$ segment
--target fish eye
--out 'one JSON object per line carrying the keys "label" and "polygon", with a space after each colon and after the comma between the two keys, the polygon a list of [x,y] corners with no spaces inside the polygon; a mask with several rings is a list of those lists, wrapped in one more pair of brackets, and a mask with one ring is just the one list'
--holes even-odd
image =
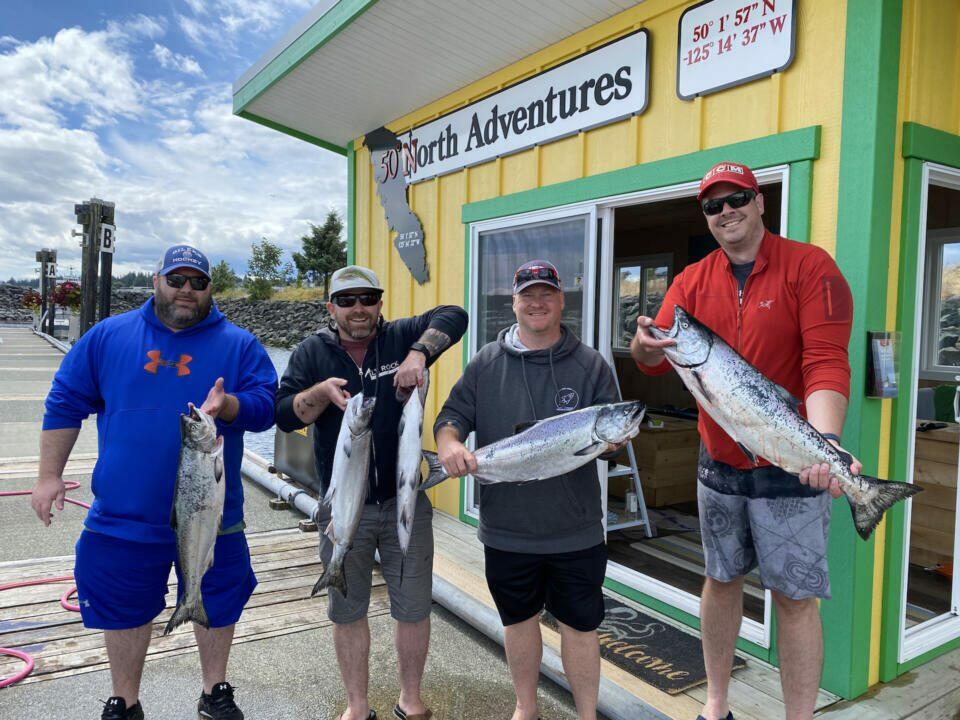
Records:
{"label": "fish eye", "polygon": [[689,323],[686,321],[682,321],[681,323],[681,327],[684,329],[688,329],[689,327]]}

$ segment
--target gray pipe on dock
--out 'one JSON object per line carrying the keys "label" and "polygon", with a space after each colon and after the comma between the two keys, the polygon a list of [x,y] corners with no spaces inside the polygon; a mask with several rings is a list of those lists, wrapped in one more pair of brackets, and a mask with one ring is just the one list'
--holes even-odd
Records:
{"label": "gray pipe on dock", "polygon": [[262,465],[253,459],[263,460],[255,454],[245,451],[241,466],[241,474],[246,477],[256,482],[281,499],[293,505],[312,521],[317,523],[318,509],[319,505],[317,500],[304,490],[282,480],[270,472]]}

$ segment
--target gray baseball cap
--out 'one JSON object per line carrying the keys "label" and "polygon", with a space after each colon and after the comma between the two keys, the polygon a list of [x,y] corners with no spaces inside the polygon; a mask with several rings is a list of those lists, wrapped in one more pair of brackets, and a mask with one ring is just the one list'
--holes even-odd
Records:
{"label": "gray baseball cap", "polygon": [[330,293],[331,298],[339,293],[350,290],[372,290],[382,293],[383,290],[376,275],[371,269],[356,265],[350,265],[335,271],[331,278]]}

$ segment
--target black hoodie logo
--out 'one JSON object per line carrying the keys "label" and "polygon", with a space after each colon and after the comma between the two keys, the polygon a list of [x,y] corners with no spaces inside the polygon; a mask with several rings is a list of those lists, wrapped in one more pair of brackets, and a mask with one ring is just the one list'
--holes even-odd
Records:
{"label": "black hoodie logo", "polygon": [[565,412],[574,410],[578,407],[580,398],[578,393],[574,389],[567,387],[559,389],[555,396],[555,409],[559,412]]}

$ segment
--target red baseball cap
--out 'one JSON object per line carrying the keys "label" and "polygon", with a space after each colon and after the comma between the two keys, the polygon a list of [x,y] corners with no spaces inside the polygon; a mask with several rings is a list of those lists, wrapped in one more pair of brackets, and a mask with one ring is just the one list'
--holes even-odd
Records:
{"label": "red baseball cap", "polygon": [[753,190],[759,194],[759,187],[756,179],[750,168],[741,164],[730,162],[720,162],[712,167],[702,178],[697,199],[700,200],[711,186],[720,183],[729,183],[744,188]]}

